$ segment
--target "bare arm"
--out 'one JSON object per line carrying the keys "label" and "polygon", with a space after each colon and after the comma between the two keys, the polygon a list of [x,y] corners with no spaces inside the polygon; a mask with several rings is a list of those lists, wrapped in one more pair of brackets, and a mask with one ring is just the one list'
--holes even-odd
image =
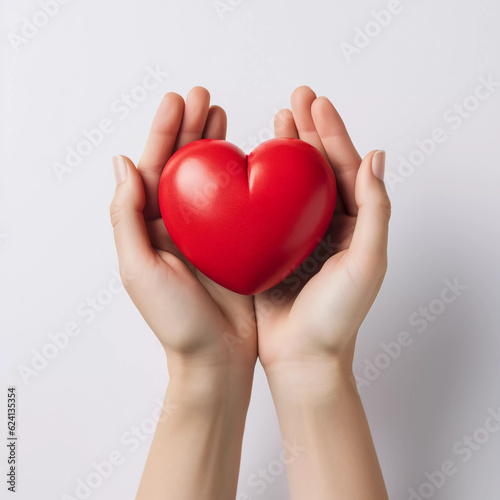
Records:
{"label": "bare arm", "polygon": [[384,184],[385,152],[373,150],[362,159],[357,152],[337,111],[328,99],[316,96],[309,87],[300,87],[292,93],[291,109],[279,112],[275,121],[276,136],[299,138],[315,146],[328,160],[336,176],[338,192],[336,208],[329,228],[319,247],[304,266],[275,288],[255,297],[257,318],[259,356],[268,378],[284,439],[288,441],[295,439],[304,450],[302,455],[287,466],[292,500],[386,500],[387,494],[365,414],[352,376],[352,364],[357,333],[382,284],[387,265],[387,245],[390,204]]}
{"label": "bare arm", "polygon": [[192,500],[231,500],[235,498],[240,460],[242,438],[250,395],[253,371],[246,368],[231,371],[217,368],[196,369],[184,368],[173,370],[166,394],[164,418],[160,419],[139,488],[137,500],[163,500],[167,499]]}
{"label": "bare arm", "polygon": [[294,438],[303,449],[298,459],[290,463],[288,467],[291,494],[293,499],[321,500],[387,500],[387,495],[383,479],[362,404],[350,369],[335,360],[330,363],[302,366],[288,366],[269,371],[268,376],[284,441],[291,442]]}
{"label": "bare arm", "polygon": [[172,241],[161,218],[158,196],[159,179],[166,162],[176,150],[191,141],[204,138],[224,139],[226,129],[226,115],[220,107],[210,105],[210,95],[204,88],[194,87],[185,99],[171,92],[164,97],[154,119],[144,152],[137,166],[128,158],[121,156],[113,158],[117,184],[110,210],[122,281],[132,300],[161,343],[166,353],[170,379],[166,395],[166,410],[159,421],[137,496],[139,500],[173,499],[178,500],[229,500],[235,496],[243,431],[257,354],[255,324],[247,323],[245,342],[230,350],[225,337],[237,338],[242,318],[254,318],[252,297],[242,296],[225,289],[210,280],[191,265]]}

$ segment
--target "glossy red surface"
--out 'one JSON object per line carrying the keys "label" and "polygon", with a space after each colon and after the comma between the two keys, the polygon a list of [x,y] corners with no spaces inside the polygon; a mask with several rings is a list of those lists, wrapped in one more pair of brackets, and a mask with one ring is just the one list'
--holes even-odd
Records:
{"label": "glossy red surface", "polygon": [[161,213],[166,227],[173,241],[184,255],[197,269],[222,286],[241,294],[255,294],[271,287],[284,279],[305,260],[321,240],[330,222],[336,202],[336,181],[330,165],[317,149],[305,142],[295,139],[280,138],[269,140],[261,144],[248,156],[236,146],[226,141],[206,139],[192,142],[178,150],[166,164],[160,180],[159,195]]}

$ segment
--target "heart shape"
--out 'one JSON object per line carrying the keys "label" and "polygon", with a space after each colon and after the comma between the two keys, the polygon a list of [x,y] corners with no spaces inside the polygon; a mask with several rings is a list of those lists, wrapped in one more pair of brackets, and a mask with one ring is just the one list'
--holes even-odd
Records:
{"label": "heart shape", "polygon": [[247,156],[241,149],[227,141],[206,139],[194,141],[179,149],[168,161],[162,173],[159,186],[159,202],[163,221],[172,240],[187,259],[201,272],[224,287],[240,294],[252,295],[268,289],[283,280],[309,256],[324,236],[332,217],[336,200],[336,182],[331,166],[318,150],[304,141],[288,138],[277,138],[263,142]]}

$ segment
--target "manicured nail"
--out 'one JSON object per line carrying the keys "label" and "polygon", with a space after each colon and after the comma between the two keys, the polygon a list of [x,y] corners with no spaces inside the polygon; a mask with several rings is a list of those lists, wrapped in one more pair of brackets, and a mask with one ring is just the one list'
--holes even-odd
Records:
{"label": "manicured nail", "polygon": [[372,171],[374,175],[378,178],[383,181],[384,180],[386,153],[384,150],[380,150],[375,153],[372,159]]}
{"label": "manicured nail", "polygon": [[127,166],[123,157],[121,156],[114,156],[112,160],[113,164],[113,168],[116,182],[117,185],[123,182],[127,179]]}

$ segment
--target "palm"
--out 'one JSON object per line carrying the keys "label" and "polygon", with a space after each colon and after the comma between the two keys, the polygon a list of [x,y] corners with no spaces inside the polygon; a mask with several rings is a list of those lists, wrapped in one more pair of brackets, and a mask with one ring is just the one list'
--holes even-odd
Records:
{"label": "palm", "polygon": [[178,149],[189,142],[203,138],[225,139],[226,120],[224,111],[216,106],[209,107],[209,93],[198,86],[189,93],[185,106],[181,97],[174,94],[167,94],[155,117],[146,147],[138,166],[144,186],[145,197],[143,210],[146,230],[154,255],[142,269],[148,287],[133,298],[142,314],[167,350],[181,353],[216,354],[221,361],[234,360],[251,363],[256,359],[256,340],[252,298],[235,294],[210,280],[189,263],[170,238],[161,217],[158,199],[158,187],[162,169],[172,154]]}
{"label": "palm", "polygon": [[[239,323],[253,315],[253,305],[251,297],[242,296],[228,290],[209,279],[191,264],[183,255],[170,238],[161,218],[151,220],[147,224],[148,234],[153,247],[161,259],[157,273],[161,276],[165,274],[164,279],[158,280],[158,293],[165,296],[165,304],[169,303],[171,292],[166,276],[167,268],[174,266],[182,273],[184,282],[192,284],[190,294],[184,297],[184,309],[189,312],[193,325],[185,330],[193,332],[193,338],[184,336],[184,341],[189,340],[198,344],[201,338],[219,343],[222,339],[221,347],[230,353],[234,350],[231,346],[241,343],[236,339],[242,334],[238,329]],[[252,321],[247,321],[247,325],[251,325]],[[167,337],[165,343],[171,343]]]}
{"label": "palm", "polygon": [[[255,304],[258,320],[259,342],[259,356],[264,366],[280,358],[291,356],[287,351],[288,346],[292,352],[299,351],[307,355],[307,346],[301,345],[304,331],[314,326],[314,318],[337,318],[342,316],[342,298],[345,294],[346,289],[351,287],[351,276],[344,264],[356,221],[356,217],[341,213],[333,216],[331,224],[320,245],[292,275],[279,284],[255,297]],[[329,332],[324,334],[324,338],[317,336],[318,347],[329,348],[333,339]],[[326,304],[316,299],[328,293],[328,303]],[[332,280],[342,286],[337,286],[332,294],[331,285]],[[280,300],[275,299],[282,296]]]}
{"label": "palm", "polygon": [[[317,99],[310,89],[298,88],[292,96],[292,113],[277,116],[275,123],[276,136],[297,137],[310,143],[319,149],[331,163],[336,173],[339,197],[334,215],[322,242],[306,261],[289,277],[272,289],[255,296],[255,304],[258,326],[259,357],[264,366],[282,360],[291,360],[321,352],[326,353],[344,347],[351,339],[345,332],[356,328],[354,319],[356,311],[354,305],[359,305],[359,284],[349,250],[357,219],[357,208],[354,199],[355,173],[361,161],[345,131],[344,125],[329,102],[322,101],[317,105],[314,120],[311,112],[312,102]],[[350,177],[348,169],[337,169],[338,161],[344,165],[351,164]],[[347,152],[346,157],[339,159],[335,152],[340,150]]]}

